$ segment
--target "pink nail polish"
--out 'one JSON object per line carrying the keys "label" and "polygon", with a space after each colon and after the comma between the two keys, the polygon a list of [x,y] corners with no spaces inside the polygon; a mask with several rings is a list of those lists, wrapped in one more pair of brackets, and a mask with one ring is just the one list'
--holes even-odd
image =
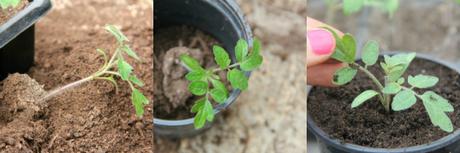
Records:
{"label": "pink nail polish", "polygon": [[328,54],[332,52],[335,45],[335,40],[330,32],[327,31],[322,29],[318,29],[316,30],[311,30],[307,32],[307,36],[311,46],[310,46],[315,54],[320,55]]}

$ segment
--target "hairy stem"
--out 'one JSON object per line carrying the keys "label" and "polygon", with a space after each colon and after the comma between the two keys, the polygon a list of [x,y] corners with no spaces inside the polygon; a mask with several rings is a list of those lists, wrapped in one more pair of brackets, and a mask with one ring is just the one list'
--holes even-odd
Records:
{"label": "hairy stem", "polygon": [[227,67],[222,69],[223,68],[216,68],[212,71],[215,72],[222,71],[228,69],[236,67],[240,65],[240,63],[236,63],[234,64],[233,64]]}
{"label": "hairy stem", "polygon": [[41,99],[38,101],[44,102],[42,101],[46,101],[70,89],[72,89],[79,86],[84,83],[92,80],[96,77],[93,76],[88,76],[90,77],[87,77],[77,81],[71,83],[55,89],[51,91]]}
{"label": "hairy stem", "polygon": [[357,66],[359,70],[364,72],[374,83],[374,84],[378,86],[380,92],[379,95],[380,100],[382,104],[385,108],[386,111],[390,111],[389,107],[390,99],[389,95],[387,95],[382,92],[384,87],[376,77],[372,73],[362,66],[356,63],[352,63],[352,65]]}

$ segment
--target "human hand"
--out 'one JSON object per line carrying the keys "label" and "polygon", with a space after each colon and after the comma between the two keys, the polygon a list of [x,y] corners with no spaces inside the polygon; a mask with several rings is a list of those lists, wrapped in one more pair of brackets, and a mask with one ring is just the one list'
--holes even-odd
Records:
{"label": "human hand", "polygon": [[333,76],[336,70],[344,66],[344,64],[330,58],[335,49],[335,41],[334,36],[330,32],[320,27],[329,27],[334,30],[335,30],[338,35],[342,37],[343,33],[329,26],[314,19],[307,17],[307,84],[313,85],[326,86],[334,86],[332,82]]}

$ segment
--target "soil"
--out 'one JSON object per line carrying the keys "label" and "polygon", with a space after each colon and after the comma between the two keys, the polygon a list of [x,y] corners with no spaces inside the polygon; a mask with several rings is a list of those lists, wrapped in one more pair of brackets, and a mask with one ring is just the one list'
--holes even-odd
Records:
{"label": "soil", "polygon": [[9,7],[8,9],[4,10],[0,8],[0,25],[1,25],[9,20],[9,19],[22,10],[29,4],[29,1],[27,0],[21,0],[17,7],[13,8],[14,7]]}
{"label": "soil", "polygon": [[[179,58],[180,55],[186,53],[198,60],[205,68],[210,67],[215,67],[214,58],[211,49],[213,45],[220,44],[214,38],[192,27],[186,26],[175,26],[171,27],[163,28],[155,30],[155,40],[154,44],[155,48],[154,65],[154,71],[159,73],[154,73],[155,83],[154,104],[155,109],[154,113],[156,118],[169,119],[182,119],[194,117],[194,114],[190,112],[191,108],[197,99],[198,97],[192,95],[188,90],[188,82],[185,78],[187,71],[181,64]],[[225,75],[221,75],[222,79]]]}
{"label": "soil", "polygon": [[[309,114],[318,125],[318,126],[332,137],[338,139],[343,142],[372,147],[387,148],[397,148],[425,144],[441,138],[449,134],[443,131],[439,128],[433,126],[420,100],[411,108],[404,111],[387,113],[376,97],[357,108],[351,109],[351,101],[362,91],[375,87],[370,79],[362,73],[358,73],[355,79],[350,83],[344,86],[336,88],[328,88],[314,87],[309,94],[307,106]],[[453,70],[446,67],[430,61],[421,59],[415,59],[405,74],[405,78],[409,75],[424,74],[437,76],[441,79],[436,86],[429,89],[448,99],[455,109],[453,113],[448,114],[452,120],[455,129],[460,128],[460,102],[460,92],[460,75]],[[369,70],[379,76],[383,76],[379,66],[372,66]],[[422,93],[426,90],[418,90],[417,93]]]}
{"label": "soil", "polygon": [[[28,116],[21,118],[22,113],[32,109],[27,107],[12,116],[2,116],[0,134],[10,135],[15,137],[0,141],[0,152],[142,152],[153,153],[153,116],[151,103],[146,107],[143,122],[134,120],[134,110],[131,102],[129,85],[119,80],[120,91],[115,93],[115,87],[109,82],[97,80],[86,83],[74,89],[47,101],[43,107],[37,107],[45,113],[35,113],[32,119]],[[145,86],[140,89],[149,99],[153,99],[153,59],[153,30],[152,13],[153,3],[147,0],[121,0],[116,2],[112,1],[90,0],[86,1],[54,1],[54,9],[36,24],[35,62],[28,75],[42,85],[46,91],[76,81],[97,71],[103,63],[102,57],[94,50],[101,47],[112,55],[116,41],[103,27],[107,24],[114,24],[121,27],[123,32],[130,40],[130,47],[137,52],[143,62],[127,59],[135,69],[134,72],[138,78],[144,81]],[[15,84],[14,74],[1,82],[3,86],[2,93],[8,96],[2,96],[2,111],[11,112],[11,103],[16,102],[11,95],[15,89],[22,91],[31,84],[35,93],[43,90],[34,90],[38,85],[34,83],[23,83],[24,81]],[[21,148],[25,151],[7,150],[10,148]],[[16,120],[18,122],[14,128],[7,128],[11,125],[15,125]],[[30,101],[26,103],[20,105],[30,105]],[[25,91],[18,94],[29,94]],[[82,14],[73,12],[86,12]]]}

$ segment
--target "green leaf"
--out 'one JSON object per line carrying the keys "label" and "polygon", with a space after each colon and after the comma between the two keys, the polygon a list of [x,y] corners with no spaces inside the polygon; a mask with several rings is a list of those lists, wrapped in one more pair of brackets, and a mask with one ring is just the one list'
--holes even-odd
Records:
{"label": "green leaf", "polygon": [[333,83],[337,85],[343,85],[349,82],[353,79],[357,72],[357,70],[353,68],[349,67],[343,67],[335,72],[333,78]]}
{"label": "green leaf", "polygon": [[354,108],[361,105],[362,104],[366,101],[372,98],[377,95],[378,95],[378,92],[377,92],[373,90],[367,90],[363,92],[359,95],[353,100],[352,105],[351,107]]}
{"label": "green leaf", "polygon": [[460,0],[455,0],[455,3],[456,1],[459,5],[460,4]]}
{"label": "green leaf", "polygon": [[193,81],[189,84],[188,88],[191,93],[198,96],[201,96],[207,93],[208,89],[208,82],[202,81]]}
{"label": "green leaf", "polygon": [[384,1],[385,3],[383,7],[383,9],[389,13],[391,18],[397,10],[399,6],[399,0],[386,0]]}
{"label": "green leaf", "polygon": [[130,81],[140,87],[144,86],[144,83],[134,75],[131,75],[129,78]]}
{"label": "green leaf", "polygon": [[203,127],[205,125],[206,121],[206,120],[211,121],[214,119],[214,114],[213,109],[211,104],[208,100],[204,100],[202,105],[199,110],[198,108],[198,112],[196,115],[194,119],[194,125],[195,129],[199,129]]}
{"label": "green leaf", "polygon": [[241,62],[245,60],[245,59],[248,54],[248,46],[247,42],[243,39],[239,39],[237,42],[236,46],[235,47],[235,54],[237,61],[237,62]]}
{"label": "green leaf", "polygon": [[202,70],[198,70],[196,71],[191,71],[187,73],[185,77],[186,77],[187,80],[192,81],[204,81],[206,79],[207,75],[206,76],[206,71]]}
{"label": "green leaf", "polygon": [[204,71],[204,70],[201,66],[199,62],[197,60],[190,56],[185,54],[181,54],[183,55],[180,55],[180,59],[181,61],[187,68],[188,69],[192,71]]}
{"label": "green leaf", "polygon": [[225,97],[228,97],[228,91],[225,85],[220,81],[215,79],[211,79],[211,82],[214,88],[218,89],[224,92],[225,93]]}
{"label": "green leaf", "polygon": [[452,112],[454,111],[454,107],[450,104],[448,100],[437,94],[431,91],[427,91],[420,97],[422,97],[428,101],[433,102],[433,104],[443,111],[446,112]]}
{"label": "green leaf", "polygon": [[416,98],[413,92],[409,90],[402,90],[402,91],[396,94],[393,98],[392,105],[391,103],[392,110],[397,111],[399,111],[404,110],[409,108],[416,103]]}
{"label": "green leaf", "polygon": [[216,88],[214,90],[213,88],[210,92],[211,97],[217,102],[220,103],[226,102],[224,101],[227,99],[226,92]]}
{"label": "green leaf", "polygon": [[332,28],[328,27],[321,27],[327,30],[332,33],[336,42],[336,47],[333,54],[332,53],[331,58],[335,59],[342,62],[349,63],[353,62],[355,60],[350,61],[347,57],[345,53],[345,50],[344,45],[341,38],[338,35]]}
{"label": "green leaf", "polygon": [[105,29],[113,35],[118,41],[119,42],[129,41],[127,37],[119,30],[121,29],[119,29],[113,25],[107,25],[106,24]]}
{"label": "green leaf", "polygon": [[261,49],[261,44],[260,40],[259,40],[255,38],[254,37],[253,43],[252,54],[259,55],[260,55]]}
{"label": "green leaf", "polygon": [[232,87],[236,89],[239,89],[244,90],[248,88],[248,79],[244,74],[243,72],[237,69],[231,69],[227,74],[227,78],[230,82]]}
{"label": "green leaf", "polygon": [[386,85],[382,91],[383,93],[388,94],[394,94],[398,93],[401,89],[401,86],[395,82],[393,82],[386,84]]}
{"label": "green leaf", "polygon": [[12,7],[14,8],[18,6],[20,2],[20,0],[0,0],[0,7],[3,9],[7,9],[8,7]]}
{"label": "green leaf", "polygon": [[207,99],[203,107],[205,108],[203,108],[207,113],[206,119],[210,122],[213,121],[214,117],[214,113],[212,105],[210,101],[208,100]]}
{"label": "green leaf", "polygon": [[248,57],[250,58],[248,58],[240,64],[240,68],[244,71],[250,71],[256,69],[260,67],[263,61],[263,57],[257,54],[253,54]]}
{"label": "green leaf", "polygon": [[213,51],[216,63],[219,65],[221,69],[224,69],[229,66],[231,62],[230,58],[228,54],[222,47],[215,45],[213,47]]}
{"label": "green leaf", "polygon": [[122,58],[118,59],[118,69],[119,73],[121,76],[122,80],[126,80],[125,81],[129,79],[130,74],[132,73],[133,67],[128,63],[122,59],[120,59]]}
{"label": "green leaf", "polygon": [[140,59],[136,53],[137,52],[135,52],[127,45],[123,45],[123,47],[121,49],[129,56],[139,61],[140,61]]}
{"label": "green leaf", "polygon": [[441,107],[437,104],[435,103],[438,103],[440,99],[438,99],[439,97],[433,95],[437,95],[436,94],[432,92],[425,92],[421,97],[426,110],[429,116],[432,123],[436,126],[438,126],[443,130],[447,132],[452,132],[453,130],[453,125],[449,117],[446,113],[446,108]]}
{"label": "green leaf", "polygon": [[191,111],[192,113],[196,113],[203,108],[204,105],[206,100],[205,98],[200,98],[202,99],[198,99],[197,102],[196,100],[193,106],[192,107]]}
{"label": "green leaf", "polygon": [[402,76],[411,62],[415,57],[416,54],[414,53],[401,53],[390,57],[391,56],[384,56],[384,60],[387,67],[388,70],[389,68],[389,71],[386,71],[386,73],[389,77],[389,81],[392,82],[394,82]]}
{"label": "green leaf", "polygon": [[364,1],[365,0],[343,0],[343,8],[344,14],[349,15],[355,12],[357,12],[363,7]]}
{"label": "green leaf", "polygon": [[398,79],[397,82],[400,86],[401,85],[405,82],[405,79],[401,77],[401,78]]}
{"label": "green leaf", "polygon": [[374,65],[377,61],[379,54],[379,45],[376,41],[372,41],[372,40],[366,43],[363,49],[362,58],[363,62],[367,65]]}
{"label": "green leaf", "polygon": [[353,36],[349,34],[345,34],[342,39],[343,45],[344,43],[345,54],[349,62],[353,62],[355,60],[356,52],[356,42]]}
{"label": "green leaf", "polygon": [[416,77],[410,76],[408,78],[408,83],[412,86],[418,88],[425,88],[434,87],[432,86],[436,85],[439,80],[437,77],[433,76],[419,74],[419,75],[414,76]]}
{"label": "green leaf", "polygon": [[144,105],[148,104],[149,102],[149,100],[138,90],[134,88],[132,92],[131,98],[134,106],[135,110],[137,116],[140,117],[144,114]]}

